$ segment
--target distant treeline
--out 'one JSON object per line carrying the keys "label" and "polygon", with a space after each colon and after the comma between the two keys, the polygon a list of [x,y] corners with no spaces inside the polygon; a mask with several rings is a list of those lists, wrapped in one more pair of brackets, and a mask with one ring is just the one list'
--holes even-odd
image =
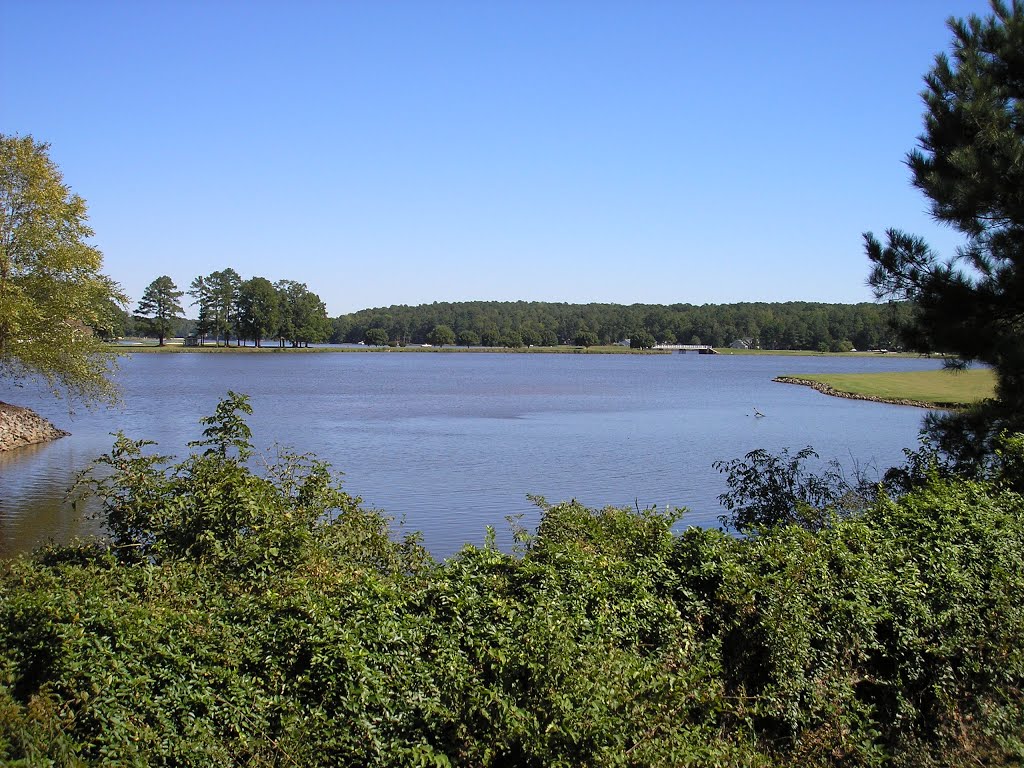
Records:
{"label": "distant treeline", "polygon": [[806,302],[721,304],[696,306],[688,304],[660,305],[577,304],[536,302],[492,302],[476,301],[367,309],[333,319],[332,341],[356,343],[370,340],[394,344],[431,343],[452,333],[455,342],[466,345],[503,346],[569,344],[610,344],[648,334],[657,343],[704,344],[721,348],[739,340],[757,348],[838,351],[897,347],[893,324],[908,319],[914,308],[906,303],[827,304]]}
{"label": "distant treeline", "polygon": [[[311,299],[313,311],[306,313],[317,322],[291,323],[306,328],[303,341],[395,345],[432,343],[501,347],[611,344],[633,339],[635,347],[657,344],[703,344],[721,348],[739,341],[753,348],[837,351],[900,348],[894,327],[907,321],[915,309],[908,303],[831,304],[807,302],[766,303],[762,302],[713,305],[583,304],[540,302],[439,302],[414,306],[401,305],[363,310],[328,320],[318,297],[300,284],[283,281]],[[151,335],[146,322],[123,312],[114,336]],[[226,313],[221,334],[251,339],[252,335],[243,328],[245,313],[239,309]],[[170,335],[183,336],[210,330],[195,319],[173,318]],[[237,305],[252,281],[240,281],[228,308]]]}

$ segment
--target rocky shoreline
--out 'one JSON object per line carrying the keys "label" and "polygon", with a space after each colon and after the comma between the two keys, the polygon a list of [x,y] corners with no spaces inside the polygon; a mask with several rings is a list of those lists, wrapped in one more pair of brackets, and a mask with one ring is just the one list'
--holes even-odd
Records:
{"label": "rocky shoreline", "polygon": [[50,422],[29,409],[0,402],[0,452],[12,450],[29,445],[55,440],[71,434],[56,427]]}
{"label": "rocky shoreline", "polygon": [[883,398],[875,396],[852,393],[838,390],[827,384],[812,380],[788,376],[780,376],[773,379],[775,382],[808,386],[823,394],[848,399],[863,400],[880,403],[909,406],[922,408],[944,410],[958,409],[964,407],[962,403],[932,403],[907,399]]}

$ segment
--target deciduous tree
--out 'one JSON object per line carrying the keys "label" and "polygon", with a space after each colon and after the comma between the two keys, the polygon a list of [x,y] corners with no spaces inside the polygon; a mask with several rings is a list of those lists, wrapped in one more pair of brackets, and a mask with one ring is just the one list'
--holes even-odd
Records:
{"label": "deciduous tree", "polygon": [[374,346],[387,346],[388,342],[388,336],[386,331],[381,328],[369,328],[365,334],[365,340],[366,344]]}
{"label": "deciduous tree", "polygon": [[493,347],[501,345],[501,336],[497,329],[493,327],[487,327],[480,333],[481,345],[487,347]]}
{"label": "deciduous tree", "polygon": [[480,343],[480,336],[475,332],[469,329],[462,331],[458,334],[458,342],[464,346],[478,346]]}
{"label": "deciduous tree", "polygon": [[331,323],[327,316],[325,305],[317,294],[310,292],[305,283],[288,280],[281,280],[275,286],[279,296],[281,323],[278,336],[281,341],[288,340],[293,346],[326,341],[331,335]]}
{"label": "deciduous tree", "polygon": [[634,349],[650,349],[654,347],[656,342],[653,336],[645,330],[640,330],[630,336],[630,347]]}
{"label": "deciduous tree", "polygon": [[240,284],[238,300],[238,310],[239,330],[241,335],[254,340],[255,346],[260,347],[262,339],[271,336],[281,326],[281,306],[280,295],[268,279],[261,277],[254,277]]}
{"label": "deciduous tree", "polygon": [[530,347],[539,345],[541,342],[541,336],[539,331],[533,328],[527,327],[520,333],[523,344]]}
{"label": "deciduous tree", "polygon": [[451,328],[446,325],[438,325],[433,329],[428,337],[429,342],[436,346],[452,345],[455,344],[456,338],[454,333]]}
{"label": "deciduous tree", "polygon": [[115,399],[116,390],[109,378],[114,356],[99,338],[116,323],[115,309],[127,302],[116,283],[101,272],[103,254],[87,241],[94,233],[87,223],[86,202],[64,183],[60,170],[49,156],[49,146],[30,137],[0,135],[0,376],[21,379],[40,375],[54,393],[90,401]]}
{"label": "deciduous tree", "polygon": [[519,348],[525,345],[522,338],[518,331],[508,331],[501,335],[500,341],[500,345],[507,348]]}

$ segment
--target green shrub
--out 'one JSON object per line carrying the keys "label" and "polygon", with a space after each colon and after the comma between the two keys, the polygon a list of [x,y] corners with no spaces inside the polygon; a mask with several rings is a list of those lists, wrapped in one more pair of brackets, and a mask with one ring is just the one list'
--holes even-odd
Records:
{"label": "green shrub", "polygon": [[1024,605],[1024,500],[1014,491],[1024,440],[1010,437],[986,480],[927,477],[912,491],[815,530],[795,525],[766,526],[749,539],[691,527],[678,533],[679,513],[544,504],[541,525],[509,554],[488,543],[466,548],[442,564],[431,561],[415,537],[396,538],[386,518],[345,495],[325,464],[287,455],[258,476],[247,468],[248,439],[235,418],[244,400],[230,397],[211,419],[200,453],[175,464],[143,454],[143,444],[120,437],[102,466],[112,475],[92,477],[111,530],[112,540],[51,549],[0,564],[0,763],[7,765],[117,765],[864,766],[1012,765],[1024,758]]}

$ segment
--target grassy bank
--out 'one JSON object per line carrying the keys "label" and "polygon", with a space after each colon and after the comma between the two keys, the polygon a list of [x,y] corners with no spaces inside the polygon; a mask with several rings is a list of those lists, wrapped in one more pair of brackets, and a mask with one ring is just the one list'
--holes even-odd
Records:
{"label": "grassy bank", "polygon": [[819,383],[835,391],[820,390],[828,394],[851,395],[887,402],[911,401],[937,407],[958,407],[972,404],[994,396],[995,376],[991,369],[976,369],[964,371],[941,370],[931,371],[877,373],[801,375],[798,379]]}

